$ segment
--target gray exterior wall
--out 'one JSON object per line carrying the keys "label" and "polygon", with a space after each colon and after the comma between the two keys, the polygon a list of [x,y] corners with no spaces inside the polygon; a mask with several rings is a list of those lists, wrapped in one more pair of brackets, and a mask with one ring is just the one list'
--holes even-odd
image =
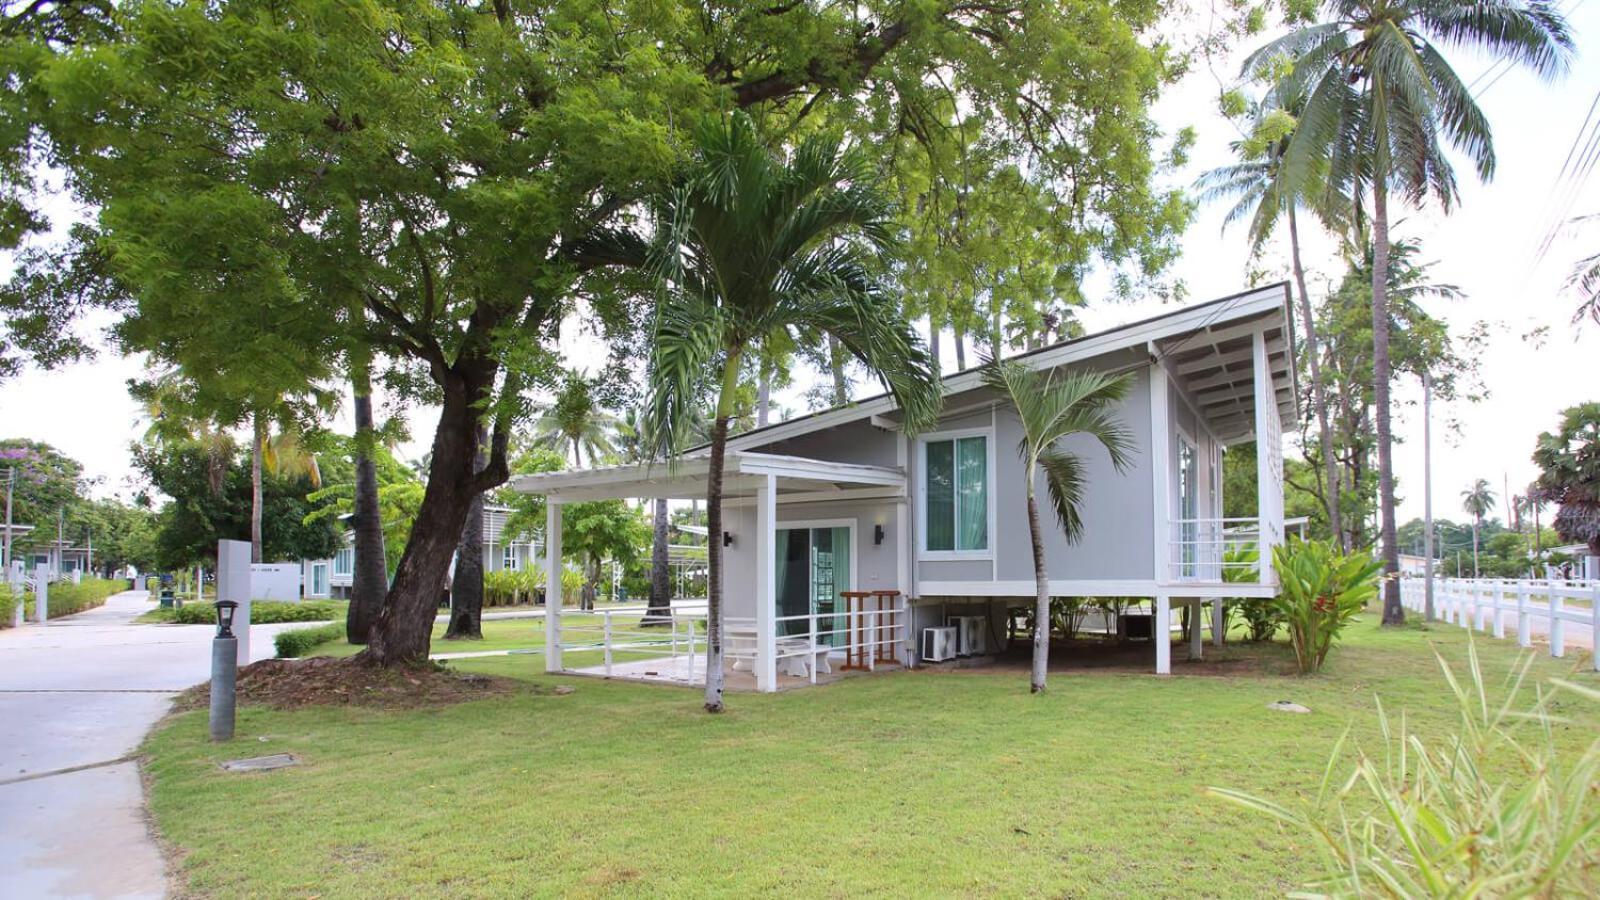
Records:
{"label": "gray exterior wall", "polygon": [[[896,558],[898,543],[896,500],[857,500],[815,503],[779,504],[777,511],[777,528],[784,529],[795,523],[854,519],[851,553],[856,582],[840,587],[844,590],[898,589],[899,585]],[[753,506],[740,506],[724,510],[725,527],[734,537],[735,545],[725,548],[727,582],[723,585],[727,616],[753,618],[755,614],[755,514]],[[874,545],[874,525],[884,526],[885,538],[881,545]]]}

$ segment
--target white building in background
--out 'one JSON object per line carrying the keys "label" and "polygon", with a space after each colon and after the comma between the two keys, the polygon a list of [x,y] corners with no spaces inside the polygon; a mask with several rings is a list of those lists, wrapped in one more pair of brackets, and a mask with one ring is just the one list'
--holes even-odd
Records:
{"label": "white building in background", "polygon": [[[538,563],[540,545],[537,535],[521,534],[508,537],[505,533],[505,525],[512,512],[511,508],[499,505],[485,504],[482,543],[484,571],[519,570]],[[302,595],[308,599],[348,599],[352,586],[354,562],[353,533],[346,529],[343,547],[331,558],[301,561]]]}

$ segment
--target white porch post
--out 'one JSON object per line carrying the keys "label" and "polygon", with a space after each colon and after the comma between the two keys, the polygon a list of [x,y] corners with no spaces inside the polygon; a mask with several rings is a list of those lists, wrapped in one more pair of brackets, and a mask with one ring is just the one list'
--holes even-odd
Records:
{"label": "white porch post", "polygon": [[562,513],[560,504],[547,497],[547,516],[544,563],[546,571],[545,620],[545,667],[547,672],[553,673],[562,670],[561,630],[562,586]]}
{"label": "white porch post", "polygon": [[755,665],[757,687],[760,692],[772,692],[777,690],[775,605],[776,599],[775,565],[776,497],[776,475],[765,475],[756,493],[756,557],[755,561],[757,650]]}
{"label": "white porch post", "polygon": [[1156,662],[1156,674],[1161,675],[1170,675],[1170,627],[1171,617],[1170,598],[1164,594],[1158,594],[1155,598],[1155,605],[1152,623],[1152,640],[1155,646]]}
{"label": "white porch post", "polygon": [[1169,390],[1166,370],[1157,362],[1149,365],[1149,383],[1151,419],[1152,451],[1154,554],[1154,579],[1158,584],[1173,580],[1169,564],[1171,544],[1175,537],[1169,511],[1169,470],[1172,466],[1171,425],[1168,410]]}
{"label": "white porch post", "polygon": [[[1275,515],[1277,504],[1281,502],[1281,490],[1277,484],[1272,462],[1272,452],[1281,452],[1281,448],[1268,448],[1267,441],[1281,439],[1270,425],[1277,400],[1263,331],[1256,331],[1253,336],[1253,363],[1258,501],[1258,526],[1259,580],[1267,582],[1266,574],[1271,563],[1273,547],[1279,538],[1270,526],[1281,521],[1281,516]],[[1274,496],[1274,489],[1279,491],[1278,496]]]}
{"label": "white porch post", "polygon": [[1225,603],[1222,598],[1214,598],[1212,602],[1212,641],[1214,646],[1219,647],[1223,646],[1226,627],[1226,614]]}
{"label": "white porch post", "polygon": [[1202,633],[1202,599],[1196,598],[1189,602],[1190,610],[1189,618],[1190,626],[1188,657],[1192,662],[1202,659],[1203,644]]}

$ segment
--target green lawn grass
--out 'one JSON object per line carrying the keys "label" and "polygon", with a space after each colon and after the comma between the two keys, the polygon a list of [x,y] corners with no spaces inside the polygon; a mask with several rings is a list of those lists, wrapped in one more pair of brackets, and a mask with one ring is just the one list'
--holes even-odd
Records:
{"label": "green lawn grass", "polygon": [[[1367,615],[1317,677],[1185,675],[1182,648],[1174,646],[1174,677],[1102,671],[1053,675],[1048,694],[1029,696],[1024,673],[919,670],[856,677],[829,686],[770,695],[731,694],[726,715],[707,716],[694,690],[543,675],[537,654],[461,661],[458,668],[576,688],[569,696],[530,691],[446,708],[415,711],[242,709],[233,745],[209,744],[203,710],[171,717],[145,743],[151,808],[162,835],[180,851],[185,889],[201,895],[361,897],[606,895],[987,896],[1280,896],[1310,874],[1306,838],[1205,793],[1208,785],[1237,787],[1286,803],[1315,790],[1334,740],[1349,726],[1357,743],[1375,743],[1374,694],[1423,734],[1443,732],[1456,718],[1429,646],[1460,663],[1467,637],[1456,627],[1384,631]],[[1600,728],[1600,710],[1565,701],[1558,739],[1576,751]],[[245,776],[221,773],[222,759],[289,751],[305,760],[299,768]],[[1534,673],[1598,682],[1571,658],[1536,660]],[[1478,640],[1488,670],[1503,673],[1518,654],[1510,643]],[[1314,709],[1309,716],[1268,711],[1267,702],[1290,698]],[[531,622],[485,624],[496,631],[541,628]],[[1262,655],[1259,649],[1229,648],[1220,655]]]}
{"label": "green lawn grass", "polygon": [[[544,647],[545,621],[541,618],[485,620],[482,624],[483,639],[479,640],[445,640],[446,622],[436,622],[432,635],[431,652],[435,654],[464,653],[513,650],[536,650]],[[597,629],[601,627],[602,616],[567,612],[562,615],[562,624],[570,640],[580,639],[575,632],[579,627]],[[306,655],[349,656],[363,649],[340,640],[320,645]],[[638,616],[615,616],[613,625],[614,629],[634,629],[638,622]],[[651,631],[664,639],[669,634],[666,628],[658,628]],[[598,630],[589,632],[599,641]],[[703,636],[698,639],[703,644]]]}

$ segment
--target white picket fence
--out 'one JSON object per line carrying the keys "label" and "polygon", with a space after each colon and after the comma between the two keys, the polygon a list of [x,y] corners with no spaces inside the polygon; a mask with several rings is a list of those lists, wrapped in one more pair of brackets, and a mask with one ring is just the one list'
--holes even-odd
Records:
{"label": "white picket fence", "polygon": [[[1464,578],[1436,578],[1434,584],[1435,615],[1439,620],[1490,633],[1497,638],[1506,638],[1507,619],[1513,615],[1518,645],[1531,647],[1535,620],[1544,623],[1551,656],[1559,658],[1565,656],[1567,627],[1586,628],[1590,631],[1591,666],[1600,672],[1600,581],[1468,579]],[[1408,577],[1401,580],[1403,606],[1420,613],[1425,609],[1425,587],[1423,578]]]}

